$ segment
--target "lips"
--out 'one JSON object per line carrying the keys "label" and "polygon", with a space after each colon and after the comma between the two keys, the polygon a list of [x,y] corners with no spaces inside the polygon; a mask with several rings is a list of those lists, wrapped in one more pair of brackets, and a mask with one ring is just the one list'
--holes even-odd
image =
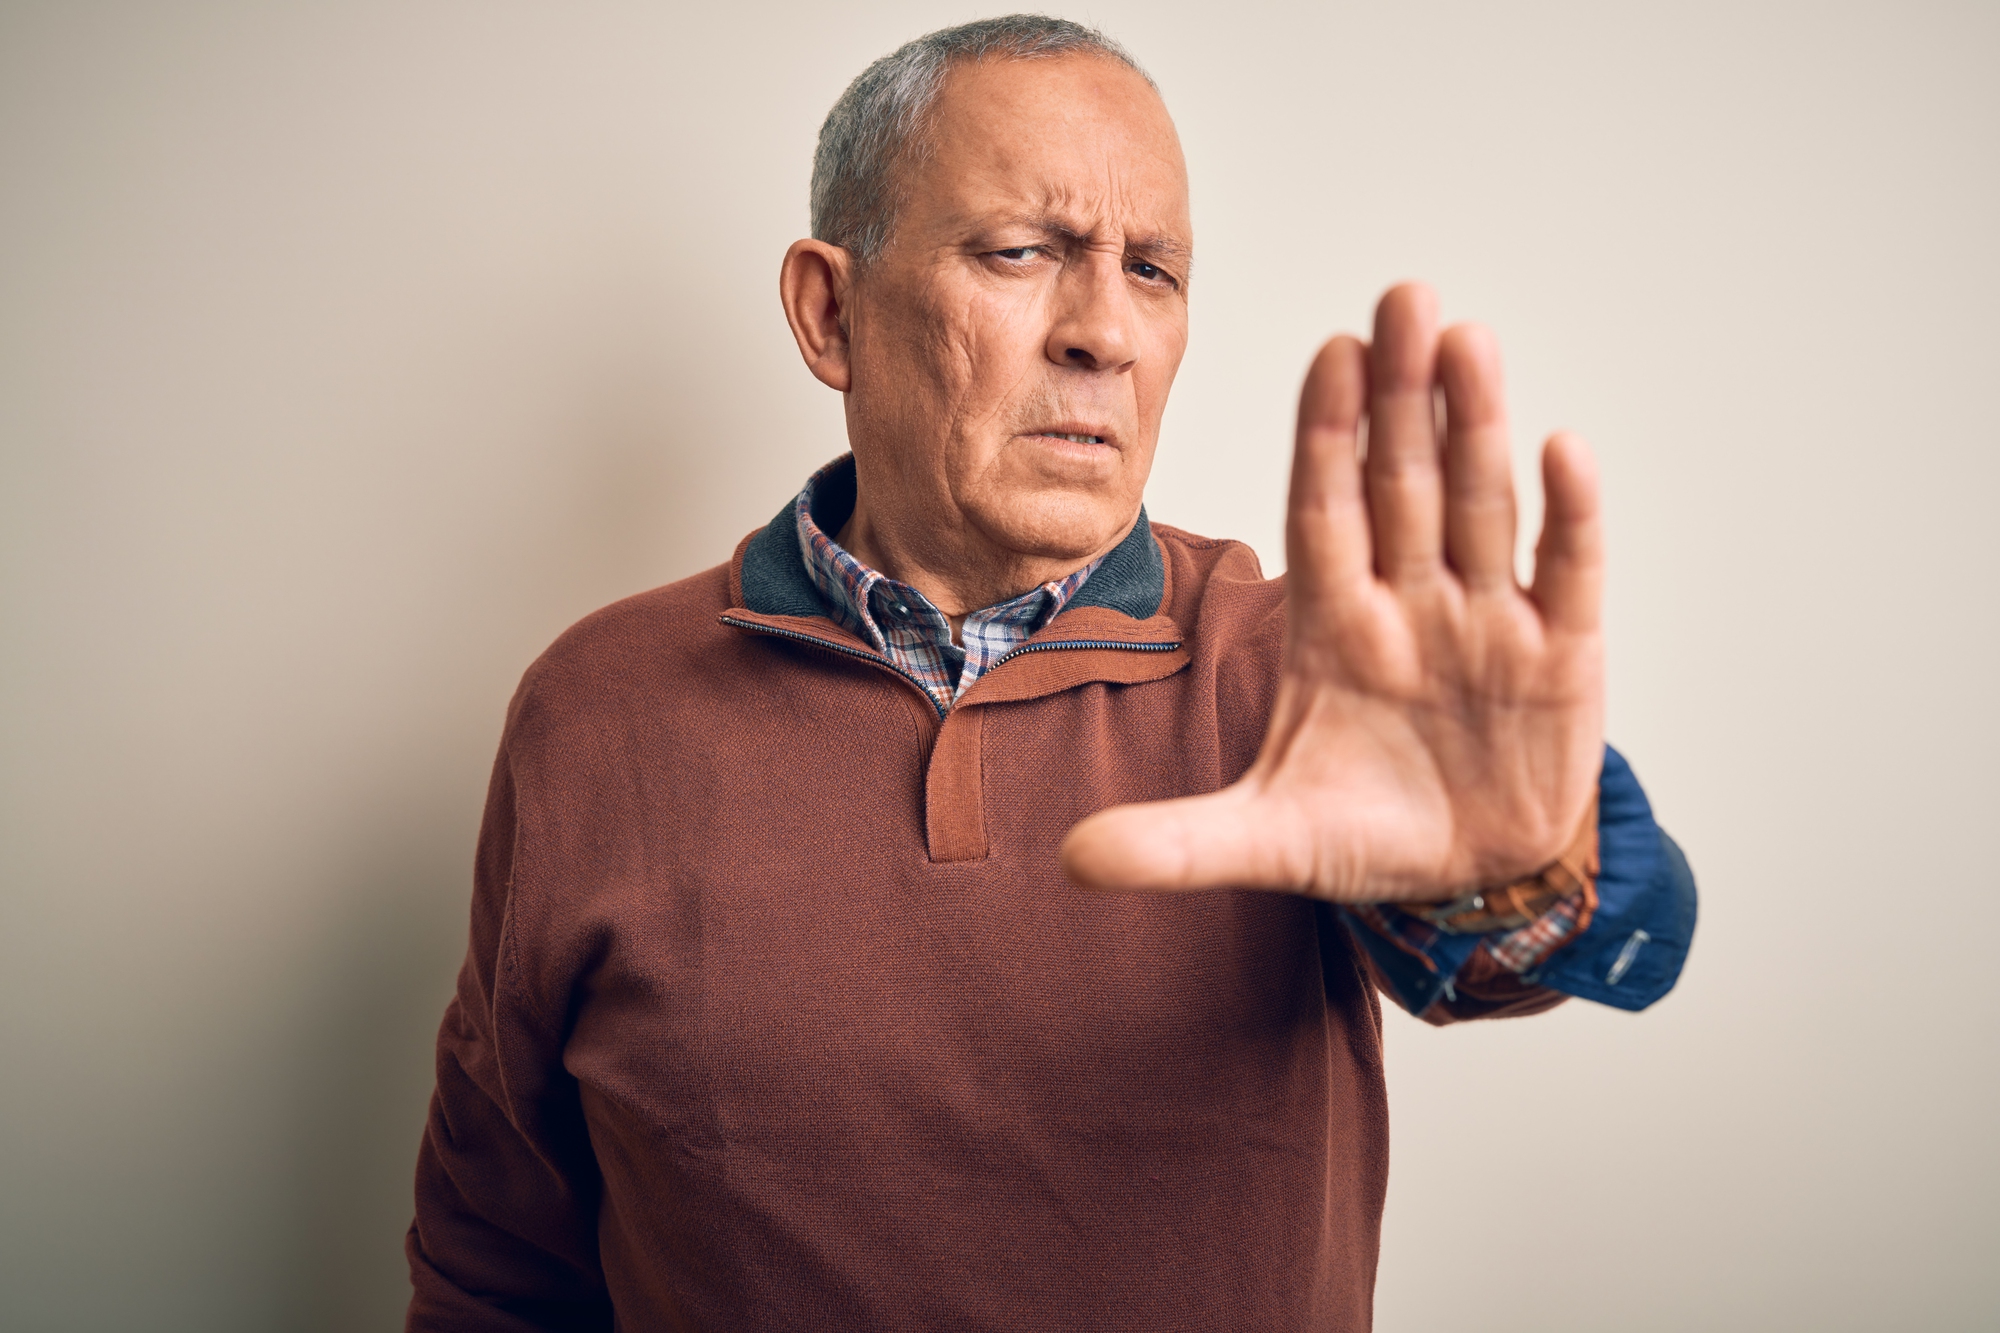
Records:
{"label": "lips", "polygon": [[1104,445],[1112,443],[1111,435],[1101,428],[1094,429],[1090,423],[1072,422],[1063,422],[1029,431],[1028,435],[1050,438],[1078,444],[1091,445]]}

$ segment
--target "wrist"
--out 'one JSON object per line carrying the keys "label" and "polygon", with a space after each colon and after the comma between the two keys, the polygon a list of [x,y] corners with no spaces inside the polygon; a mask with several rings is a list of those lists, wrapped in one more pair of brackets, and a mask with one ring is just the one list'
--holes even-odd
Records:
{"label": "wrist", "polygon": [[1597,801],[1594,795],[1568,847],[1553,861],[1531,875],[1494,886],[1481,888],[1444,903],[1401,903],[1402,909],[1450,934],[1479,934],[1515,930],[1541,917],[1560,902],[1581,892],[1583,899],[1577,929],[1586,928],[1596,905],[1595,883],[1599,872],[1597,837]]}

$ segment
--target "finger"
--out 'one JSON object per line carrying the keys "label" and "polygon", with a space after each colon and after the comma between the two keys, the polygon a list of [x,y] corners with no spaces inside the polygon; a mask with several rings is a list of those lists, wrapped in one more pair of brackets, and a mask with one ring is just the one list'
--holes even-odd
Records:
{"label": "finger", "polygon": [[1428,576],[1441,568],[1441,485],[1433,397],[1437,335],[1437,301],[1428,288],[1411,282],[1391,289],[1378,305],[1370,368],[1371,392],[1365,474],[1376,570],[1385,580],[1400,581]]}
{"label": "finger", "polygon": [[1287,516],[1287,567],[1297,590],[1307,596],[1323,593],[1371,576],[1372,562],[1368,515],[1362,492],[1358,429],[1367,404],[1367,347],[1352,337],[1341,336],[1326,342],[1315,358],[1302,389]]}
{"label": "finger", "polygon": [[1515,507],[1502,375],[1497,343],[1487,329],[1466,323],[1446,330],[1439,342],[1437,369],[1446,404],[1445,485],[1445,548],[1448,561],[1469,590],[1483,591],[1514,586]]}
{"label": "finger", "polygon": [[1267,822],[1252,821],[1250,803],[1240,787],[1209,794],[1112,808],[1087,818],[1070,831],[1061,848],[1061,864],[1067,876],[1079,886],[1097,890],[1173,892],[1225,888],[1294,889],[1307,881],[1282,839],[1272,837]]}
{"label": "finger", "polygon": [[1541,460],[1546,513],[1537,547],[1535,574],[1531,593],[1546,623],[1573,632],[1594,633],[1600,625],[1604,566],[1604,546],[1597,474],[1589,449],[1579,437],[1559,432],[1545,444]]}

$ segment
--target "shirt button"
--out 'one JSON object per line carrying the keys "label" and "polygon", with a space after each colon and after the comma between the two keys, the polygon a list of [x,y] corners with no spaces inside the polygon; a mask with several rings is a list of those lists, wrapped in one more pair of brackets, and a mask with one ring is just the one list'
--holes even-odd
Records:
{"label": "shirt button", "polygon": [[894,614],[899,617],[908,617],[911,613],[911,608],[904,602],[899,601],[892,603],[891,609]]}

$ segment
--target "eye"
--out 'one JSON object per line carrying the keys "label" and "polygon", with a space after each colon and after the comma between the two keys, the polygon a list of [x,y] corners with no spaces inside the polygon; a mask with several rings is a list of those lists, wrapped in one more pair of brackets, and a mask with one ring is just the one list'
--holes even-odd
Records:
{"label": "eye", "polygon": [[1040,247],[1011,247],[991,252],[998,257],[1011,262],[1022,262],[1039,253]]}
{"label": "eye", "polygon": [[1170,284],[1174,281],[1166,271],[1152,264],[1142,261],[1136,261],[1128,266],[1128,270],[1144,282]]}

